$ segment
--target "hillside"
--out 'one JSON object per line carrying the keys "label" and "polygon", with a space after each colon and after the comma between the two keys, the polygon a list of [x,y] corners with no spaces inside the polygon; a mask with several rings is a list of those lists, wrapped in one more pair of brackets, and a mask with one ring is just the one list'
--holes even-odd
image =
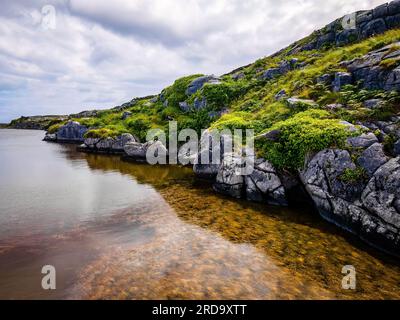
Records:
{"label": "hillside", "polygon": [[[176,119],[180,128],[192,128],[198,130],[210,127],[219,128],[253,128],[258,135],[276,129],[285,132],[278,141],[272,142],[266,138],[257,141],[257,150],[277,166],[295,169],[303,163],[302,157],[309,151],[318,151],[330,146],[339,144],[346,134],[339,120],[343,120],[355,124],[365,124],[389,120],[400,112],[399,84],[390,78],[396,79],[400,57],[400,30],[396,29],[400,22],[400,4],[396,1],[369,11],[361,11],[356,14],[356,30],[343,30],[340,18],[320,30],[271,56],[262,58],[251,64],[220,77],[199,75],[192,75],[179,79],[156,96],[135,99],[122,105],[108,110],[88,112],[67,117],[91,128],[85,135],[91,137],[116,136],[127,131],[143,141],[147,130],[154,127],[168,131],[168,121]],[[381,131],[381,136],[390,154],[396,139],[392,132],[388,133]],[[65,121],[48,122],[50,134],[56,131]],[[20,119],[11,124],[25,122]],[[293,131],[297,132],[295,136],[289,134]],[[297,144],[290,140],[296,138]]]}

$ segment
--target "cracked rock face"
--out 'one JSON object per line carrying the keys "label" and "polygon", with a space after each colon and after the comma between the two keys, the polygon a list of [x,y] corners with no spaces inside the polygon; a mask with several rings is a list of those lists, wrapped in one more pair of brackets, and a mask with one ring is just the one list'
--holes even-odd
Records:
{"label": "cracked rock face", "polygon": [[85,146],[89,149],[100,151],[117,152],[124,152],[124,147],[127,143],[136,141],[134,137],[130,133],[126,133],[121,135],[114,138],[110,137],[106,138],[86,138],[84,141]]}
{"label": "cracked rock face", "polygon": [[361,199],[365,208],[370,212],[381,218],[382,220],[396,228],[400,228],[400,157],[389,160],[385,165],[384,165],[379,168],[369,182],[362,195]]}
{"label": "cracked rock face", "polygon": [[363,134],[359,136],[355,137],[352,137],[347,139],[347,142],[351,147],[356,148],[367,148],[374,144],[378,142],[378,138],[372,133],[366,133],[368,134]]}
{"label": "cracked rock face", "polygon": [[357,161],[358,165],[365,169],[368,175],[372,176],[375,171],[389,160],[389,158],[385,155],[382,144],[378,143],[375,143],[365,150],[363,152]]}
{"label": "cracked rock face", "polygon": [[64,142],[62,141],[69,142],[83,142],[84,140],[84,135],[88,129],[87,128],[87,127],[80,124],[79,122],[69,121],[68,123],[58,129],[57,134],[56,132],[57,137],[57,141]]}
{"label": "cracked rock face", "polygon": [[357,235],[365,241],[376,247],[395,255],[400,256],[400,158],[388,160],[384,153],[380,154],[382,146],[376,143],[364,150],[358,161],[370,157],[371,170],[368,172],[371,177],[369,181],[359,181],[345,182],[341,177],[345,170],[357,168],[347,150],[329,149],[319,152],[306,166],[304,170],[300,173],[300,177],[321,216],[327,220]]}
{"label": "cracked rock face", "polygon": [[246,193],[246,198],[251,201],[261,202],[273,205],[287,206],[288,202],[286,198],[285,189],[274,167],[267,161],[261,160],[256,160],[253,173],[245,177]]}
{"label": "cracked rock face", "polygon": [[232,148],[233,144],[232,137],[228,136],[215,136],[207,129],[202,135],[200,141],[199,149],[193,169],[196,175],[201,178],[209,179],[213,179],[215,178],[222,163],[224,153],[230,153],[234,150]]}
{"label": "cracked rock face", "polygon": [[371,10],[363,11],[359,11],[355,13],[356,19],[355,29],[343,29],[342,25],[343,21],[343,18],[338,19],[329,24],[322,29],[316,31],[315,36],[308,42],[292,49],[293,52],[318,49],[327,45],[334,45],[339,46],[344,45],[376,35],[381,34],[388,30],[396,28],[400,26],[400,0],[396,0],[389,3],[381,5]]}
{"label": "cracked rock face", "polygon": [[222,164],[217,173],[216,180],[213,186],[214,190],[222,194],[228,195],[235,198],[241,198],[243,190],[244,182],[244,178],[241,172],[242,158],[241,156],[232,153],[224,154],[224,158]]}
{"label": "cracked rock face", "polygon": [[400,59],[400,50],[395,50],[400,44],[396,42],[377,50],[370,52],[364,56],[345,63],[345,65],[354,78],[354,81],[360,83],[361,86],[367,89],[381,89],[389,91],[394,90],[398,90],[400,87],[400,68],[398,67],[391,69],[384,68],[381,64],[382,61],[389,59],[397,60]]}
{"label": "cracked rock face", "polygon": [[189,96],[194,94],[203,87],[206,83],[211,84],[220,84],[220,80],[219,78],[214,76],[215,75],[209,75],[205,76],[202,76],[195,79],[190,83],[186,91],[186,94]]}
{"label": "cracked rock face", "polygon": [[145,143],[136,142],[135,140],[128,142],[125,144],[123,149],[128,156],[135,160],[141,161],[145,161],[147,160],[146,156],[149,149],[150,147],[152,152],[154,151],[154,155],[153,153],[151,154],[157,157],[159,152],[161,153],[159,154],[167,155],[168,151],[166,147],[160,142],[162,141],[149,141]]}

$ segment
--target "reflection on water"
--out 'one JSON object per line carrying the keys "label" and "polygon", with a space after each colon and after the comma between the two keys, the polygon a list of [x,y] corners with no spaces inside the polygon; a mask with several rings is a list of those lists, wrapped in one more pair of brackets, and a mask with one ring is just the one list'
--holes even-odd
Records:
{"label": "reflection on water", "polygon": [[[75,146],[40,142],[43,132],[0,130],[0,291],[0,298],[31,298],[180,299],[313,299],[352,298],[363,299],[400,298],[400,263],[382,255],[328,224],[307,209],[293,210],[256,205],[215,195],[208,186],[195,180],[190,168],[168,167],[153,167],[121,161],[119,157],[75,152]],[[57,272],[57,290],[51,292],[40,290],[41,267],[46,264],[55,265]],[[354,265],[357,272],[357,291],[341,290],[342,267],[349,264]]]}

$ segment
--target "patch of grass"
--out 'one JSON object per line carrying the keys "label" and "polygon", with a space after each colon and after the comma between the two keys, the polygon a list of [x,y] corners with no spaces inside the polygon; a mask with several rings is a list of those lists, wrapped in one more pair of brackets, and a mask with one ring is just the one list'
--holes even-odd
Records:
{"label": "patch of grass", "polygon": [[356,167],[355,169],[347,168],[345,170],[339,178],[342,181],[350,184],[354,184],[365,181],[368,177],[368,176],[364,168],[360,167]]}
{"label": "patch of grass", "polygon": [[192,75],[180,78],[175,81],[174,84],[169,87],[168,87],[161,92],[164,96],[167,101],[168,99],[168,105],[174,107],[178,108],[179,106],[179,102],[183,102],[184,101],[188,98],[186,94],[186,90],[190,83],[195,79],[202,76],[202,74],[195,74],[197,75]]}
{"label": "patch of grass", "polygon": [[58,124],[54,124],[50,126],[47,130],[48,133],[52,134],[56,133],[63,124],[64,123],[56,123]]}
{"label": "patch of grass", "polygon": [[335,147],[344,147],[346,138],[352,135],[344,125],[340,124],[338,119],[330,119],[331,115],[327,112],[323,110],[310,110],[301,112],[286,120],[277,123],[269,129],[280,131],[280,136],[278,142],[273,142],[262,140],[257,140],[256,143],[262,156],[266,158],[278,168],[286,168],[295,170],[303,167],[305,158],[308,153],[314,152],[318,152],[326,148]]}
{"label": "patch of grass", "polygon": [[398,66],[400,65],[400,61],[399,59],[389,58],[390,59],[385,59],[380,62],[380,66],[388,70],[390,70],[394,69]]}

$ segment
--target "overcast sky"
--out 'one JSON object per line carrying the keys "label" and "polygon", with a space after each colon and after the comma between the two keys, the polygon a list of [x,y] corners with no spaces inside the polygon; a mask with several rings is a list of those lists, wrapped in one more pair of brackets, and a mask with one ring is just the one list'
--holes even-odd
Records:
{"label": "overcast sky", "polygon": [[[222,74],[274,52],[345,14],[362,9],[369,9],[386,1],[379,0],[204,0],[39,0],[0,0],[0,122],[6,122],[22,115],[51,114],[66,114],[88,109],[113,107],[138,96],[158,93],[178,77],[195,73]],[[52,19],[51,10],[47,5],[55,7],[55,25]]]}

